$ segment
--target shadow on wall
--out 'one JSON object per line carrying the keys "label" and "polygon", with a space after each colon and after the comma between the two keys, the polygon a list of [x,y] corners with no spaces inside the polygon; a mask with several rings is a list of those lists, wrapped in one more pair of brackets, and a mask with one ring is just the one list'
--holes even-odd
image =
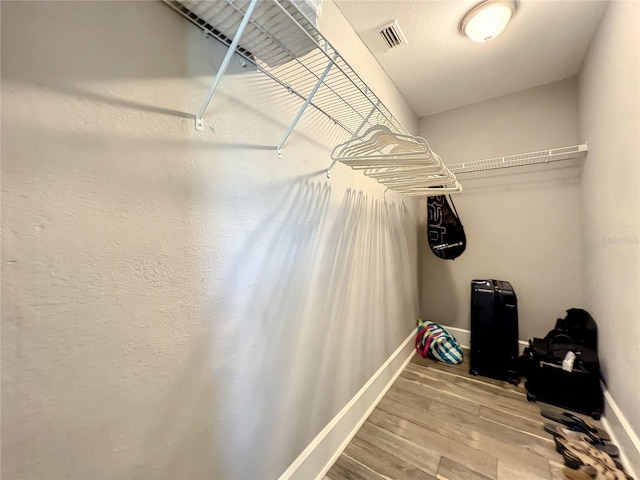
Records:
{"label": "shadow on wall", "polygon": [[428,241],[427,223],[421,223],[418,228],[418,255],[421,273],[419,286],[420,290],[420,312],[421,318],[445,325],[454,326],[460,312],[460,303],[457,296],[453,270],[455,266],[451,260],[444,260],[437,257],[430,249]]}
{"label": "shadow on wall", "polygon": [[369,199],[361,192],[347,190],[339,210],[330,214],[331,186],[302,180],[292,186],[283,200],[260,223],[231,260],[224,276],[225,293],[220,301],[224,315],[213,330],[213,351],[222,356],[222,364],[215,365],[213,447],[216,478],[275,478],[285,469],[359,389],[397,346],[415,320],[417,304],[410,243],[403,231],[409,216],[394,204]]}
{"label": "shadow on wall", "polygon": [[[398,333],[406,335],[406,325],[412,325],[417,311],[417,293],[411,277],[415,269],[406,232],[411,230],[403,223],[410,219],[402,207],[375,199],[369,199],[362,193],[349,190],[345,195],[337,221],[333,224],[327,241],[323,258],[330,259],[328,267],[322,271],[318,284],[325,294],[318,298],[317,312],[325,312],[326,324],[320,328],[326,342],[339,345],[332,347],[335,352],[331,361],[324,361],[317,364],[319,383],[328,387],[334,384],[350,389],[349,399],[398,345]],[[311,400],[312,411],[331,417],[344,406],[345,398],[325,399],[317,396]],[[318,433],[311,428],[307,432],[307,439]],[[316,348],[319,359],[323,354],[323,348]]]}
{"label": "shadow on wall", "polygon": [[[22,46],[30,55],[11,59],[8,79],[18,80],[14,73],[21,72],[29,78],[45,85],[55,79],[73,78],[80,82],[107,81],[111,80],[166,79],[182,78],[188,66],[193,75],[209,75],[211,68],[211,53],[203,55],[185,48],[193,39],[195,34],[204,38],[201,30],[187,21],[168,6],[158,2],[145,3],[119,2],[114,5],[107,2],[76,2],[72,6],[41,3],[36,9],[12,9],[13,29],[20,29],[30,25]],[[39,19],[55,18],[55,32],[67,34],[51,37],[51,29],[33,28],[31,14],[35,11]],[[116,52],[108,62],[103,61],[107,52]],[[214,42],[226,51],[219,42],[212,39],[202,43],[210,45]],[[10,32],[5,35],[14,36],[11,25],[7,22]],[[41,45],[45,48],[31,49],[32,44]],[[120,29],[125,33],[116,33]]]}
{"label": "shadow on wall", "polygon": [[[21,48],[30,55],[3,55],[2,81],[7,84],[30,85],[47,93],[56,93],[78,109],[70,118],[86,124],[86,108],[96,107],[96,116],[118,120],[134,115],[140,117],[140,125],[148,125],[151,131],[160,116],[182,129],[195,133],[194,116],[201,106],[228,49],[212,38],[205,39],[200,30],[161,2],[129,2],[126,6],[104,2],[75,3],[70,7],[61,2],[38,2],[36,8],[10,6],[12,22],[5,22],[2,34],[3,39],[22,38]],[[277,126],[276,135],[268,139],[269,145],[253,145],[248,148],[274,150],[304,102],[252,66],[243,69],[235,56],[205,114],[205,130],[215,130],[218,125],[233,120],[238,110],[245,111],[253,117]],[[325,147],[344,140],[346,132],[310,107],[289,142],[302,141]],[[43,20],[57,18],[56,25],[45,30],[38,27]],[[279,99],[274,112],[273,97]]]}
{"label": "shadow on wall", "polygon": [[217,365],[215,369],[214,403],[220,416],[214,423],[214,448],[216,476],[227,478],[257,478],[265,473],[256,467],[264,467],[266,453],[274,447],[272,443],[279,427],[292,432],[298,424],[291,419],[279,425],[285,392],[295,390],[295,386],[289,385],[292,370],[296,369],[298,360],[291,353],[296,350],[296,343],[305,343],[306,339],[301,330],[305,324],[306,306],[312,286],[312,263],[319,254],[319,234],[322,229],[329,203],[331,191],[329,186],[303,181],[292,185],[282,201],[256,227],[240,248],[224,274],[224,293],[221,299],[222,311],[228,313],[213,333],[213,350],[222,354],[225,365]]}

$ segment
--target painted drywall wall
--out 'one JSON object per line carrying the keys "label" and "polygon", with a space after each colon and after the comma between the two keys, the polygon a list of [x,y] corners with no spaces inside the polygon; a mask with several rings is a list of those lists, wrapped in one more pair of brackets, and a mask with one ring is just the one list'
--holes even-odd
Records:
{"label": "painted drywall wall", "polygon": [[[612,1],[609,6],[593,41],[579,79],[580,119],[580,135],[589,141],[590,151],[584,166],[582,198],[584,217],[582,232],[585,303],[598,323],[601,365],[610,394],[629,423],[637,443],[640,436],[640,360],[637,355],[640,345],[640,201],[640,46],[640,3],[630,1]],[[640,445],[636,445],[634,460],[636,474],[640,472]]]}
{"label": "painted drywall wall", "polygon": [[[423,277],[420,288],[422,315],[437,322],[469,330],[470,283],[472,279],[493,278],[511,281],[518,297],[520,338],[525,339],[542,335],[552,328],[557,317],[564,315],[566,309],[581,305],[581,244],[579,240],[581,226],[579,168],[572,162],[568,168],[511,170],[491,172],[487,175],[460,176],[464,191],[453,198],[467,235],[467,250],[455,261],[439,260],[426,248],[426,216],[420,228],[419,247]],[[420,132],[447,163],[451,164],[547,149],[580,143],[577,119],[577,83],[574,78],[464,107],[421,119]]]}
{"label": "painted drywall wall", "polygon": [[[324,174],[331,146],[345,135],[323,118],[307,114],[286,145],[282,161],[273,150],[301,103],[267,78],[234,60],[206,115],[205,132],[195,132],[193,118],[226,51],[160,2],[108,2],[2,2],[2,479],[171,478],[276,478],[396,349],[414,327],[418,310],[415,212],[371,180],[338,164],[330,180]],[[378,93],[411,129],[417,122],[390,83],[376,78]],[[378,75],[379,65],[357,58],[363,77]],[[342,25],[331,3],[325,5],[323,22]]]}

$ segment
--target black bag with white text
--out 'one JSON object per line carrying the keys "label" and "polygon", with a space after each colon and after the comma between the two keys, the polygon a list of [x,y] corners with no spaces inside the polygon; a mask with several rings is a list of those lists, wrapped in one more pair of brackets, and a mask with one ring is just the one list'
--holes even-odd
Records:
{"label": "black bag with white text", "polygon": [[437,256],[442,259],[448,259],[452,260],[460,256],[464,251],[466,247],[466,239],[465,232],[454,206],[450,196],[432,196],[427,198],[427,210],[428,214],[427,229],[428,241],[431,251]]}

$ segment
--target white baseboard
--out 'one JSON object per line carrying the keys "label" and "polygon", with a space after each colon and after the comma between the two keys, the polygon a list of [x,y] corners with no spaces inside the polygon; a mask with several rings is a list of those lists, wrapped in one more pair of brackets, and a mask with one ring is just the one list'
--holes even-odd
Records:
{"label": "white baseboard", "polygon": [[[470,330],[447,326],[443,324],[443,327],[453,335],[456,339],[461,347],[466,348],[470,348]],[[528,346],[528,341],[519,340],[519,355],[523,352],[524,348]]]}
{"label": "white baseboard", "polygon": [[391,386],[412,358],[415,352],[413,343],[417,332],[417,327],[404,341],[345,406],[323,429],[302,452],[279,478],[279,480],[298,479],[323,478]]}
{"label": "white baseboard", "polygon": [[602,418],[603,424],[611,437],[612,443],[618,445],[620,452],[620,459],[628,473],[634,478],[639,478],[640,470],[640,439],[626,418],[609,392],[603,386],[605,405],[605,414]]}
{"label": "white baseboard", "polygon": [[442,325],[445,329],[455,337],[459,345],[464,348],[470,348],[470,330],[462,329],[456,327],[452,327],[444,325]]}

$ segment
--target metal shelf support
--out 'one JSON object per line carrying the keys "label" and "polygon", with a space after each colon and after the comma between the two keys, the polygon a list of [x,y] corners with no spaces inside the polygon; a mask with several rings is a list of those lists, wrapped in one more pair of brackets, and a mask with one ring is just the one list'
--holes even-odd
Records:
{"label": "metal shelf support", "polygon": [[321,75],[299,111],[289,127],[289,128],[280,142],[277,146],[277,154],[278,158],[282,158],[282,149],[285,143],[297,124],[306,109],[309,105],[320,87],[323,83],[331,68],[333,66],[338,55],[335,53],[330,60],[322,75]]}
{"label": "metal shelf support", "polygon": [[241,37],[245,29],[258,2],[258,0],[252,0],[237,30],[233,40],[226,53],[222,63],[202,105],[195,116],[195,129],[203,132],[204,126],[203,116],[219,84],[227,69],[239,43]]}
{"label": "metal shelf support", "polygon": [[[247,64],[251,64],[300,99],[303,103],[280,141],[275,147],[277,155],[281,159],[283,148],[309,106],[326,116],[334,124],[342,128],[352,138],[358,138],[362,131],[375,124],[383,126],[395,134],[404,135],[409,134],[406,129],[317,28],[319,9],[299,0],[220,0],[205,2],[198,0],[162,0],[172,9],[202,30],[209,36],[221,42],[228,49],[204,101],[195,116],[195,128],[200,131],[204,129],[203,117],[235,53]],[[325,171],[329,178],[335,161]]]}

